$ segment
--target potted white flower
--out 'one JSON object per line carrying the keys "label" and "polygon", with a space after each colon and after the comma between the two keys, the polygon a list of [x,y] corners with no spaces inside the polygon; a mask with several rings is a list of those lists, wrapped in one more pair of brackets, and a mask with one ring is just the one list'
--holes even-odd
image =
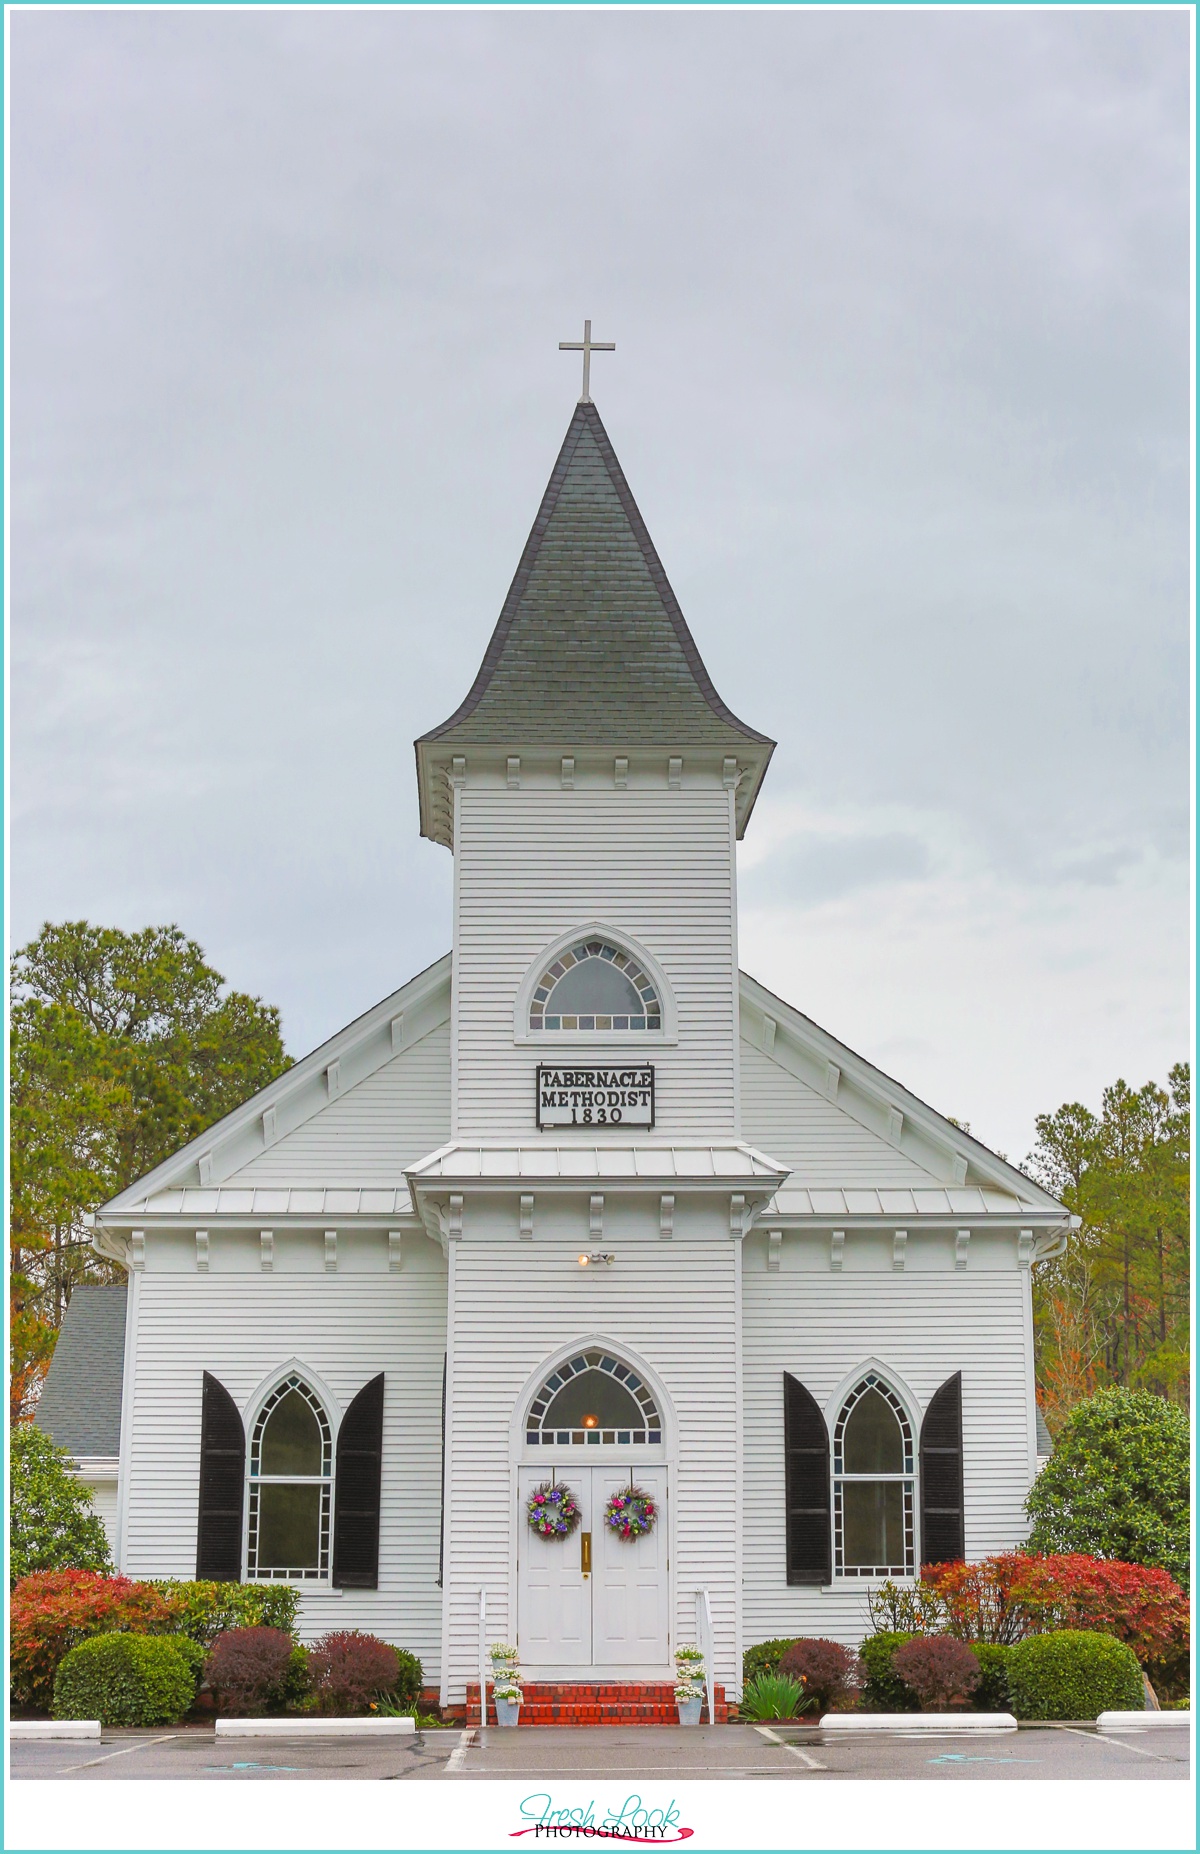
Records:
{"label": "potted white flower", "polygon": [[489,1650],[493,1675],[493,1694],[498,1726],[513,1727],[518,1725],[523,1694],[516,1647],[503,1643],[492,1644]]}
{"label": "potted white flower", "polygon": [[704,1658],[701,1650],[693,1645],[684,1645],[675,1652],[675,1659],[677,1672],[675,1690],[680,1725],[698,1725],[703,1700],[705,1695]]}

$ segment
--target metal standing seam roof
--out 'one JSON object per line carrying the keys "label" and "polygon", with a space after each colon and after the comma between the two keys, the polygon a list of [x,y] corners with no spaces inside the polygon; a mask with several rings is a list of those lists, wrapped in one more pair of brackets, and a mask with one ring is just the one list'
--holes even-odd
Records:
{"label": "metal standing seam roof", "polygon": [[416,743],[548,743],[707,746],[734,749],[748,741],[772,747],[768,737],[746,726],[726,707],[712,684],[594,404],[582,401],[577,406],[500,617],[471,690],[455,714]]}
{"label": "metal standing seam roof", "polygon": [[119,1456],[127,1297],[126,1286],[77,1286],[68,1305],[33,1422],[74,1457],[113,1457]]}

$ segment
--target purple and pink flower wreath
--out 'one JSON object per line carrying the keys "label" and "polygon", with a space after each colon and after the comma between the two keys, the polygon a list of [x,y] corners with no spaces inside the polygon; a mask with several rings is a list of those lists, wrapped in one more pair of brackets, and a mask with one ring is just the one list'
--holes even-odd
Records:
{"label": "purple and pink flower wreath", "polygon": [[581,1511],[575,1496],[567,1486],[547,1481],[534,1490],[527,1503],[528,1521],[531,1529],[541,1537],[553,1540],[569,1537],[580,1523]]}
{"label": "purple and pink flower wreath", "polygon": [[626,1542],[648,1535],[654,1528],[657,1518],[657,1508],[652,1498],[641,1489],[631,1485],[610,1498],[605,1508],[604,1525]]}

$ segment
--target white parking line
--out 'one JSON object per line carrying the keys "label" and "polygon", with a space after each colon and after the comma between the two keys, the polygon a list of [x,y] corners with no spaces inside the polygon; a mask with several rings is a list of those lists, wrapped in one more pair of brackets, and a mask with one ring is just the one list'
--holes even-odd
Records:
{"label": "white parking line", "polygon": [[1124,1737],[1107,1734],[1100,1734],[1062,1725],[1059,1729],[1102,1744],[1117,1743],[1129,1750],[1157,1761],[1176,1761],[1164,1758],[1142,1747],[1137,1747],[1127,1743]]}
{"label": "white parking line", "polygon": [[444,1774],[454,1774],[462,1768],[466,1753],[475,1736],[475,1728],[465,1728],[460,1735],[458,1743],[452,1751],[447,1761]]}
{"label": "white parking line", "polygon": [[64,1768],[54,1774],[61,1775],[91,1767],[120,1756],[128,1755],[154,1744],[165,1742],[170,1739],[186,1736],[182,1733],[167,1733],[149,1740],[141,1740],[134,1744],[111,1752],[79,1764]]}
{"label": "white parking line", "polygon": [[765,1738],[795,1755],[809,1768],[816,1770],[827,1770],[829,1767],[812,1757],[801,1747],[784,1740],[764,1725],[756,1725],[754,1729]]}

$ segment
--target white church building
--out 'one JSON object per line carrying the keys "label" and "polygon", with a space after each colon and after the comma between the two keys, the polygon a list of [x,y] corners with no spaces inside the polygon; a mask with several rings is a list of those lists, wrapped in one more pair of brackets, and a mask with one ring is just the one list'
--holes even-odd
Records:
{"label": "white church building", "polygon": [[[667,1680],[675,1647],[707,1633],[713,1675],[736,1695],[744,1645],[803,1633],[860,1640],[871,1580],[914,1577],[921,1563],[1013,1547],[1038,1459],[1030,1269],[1065,1243],[1068,1213],[1026,1177],[738,968],[736,860],[774,745],[727,708],[713,687],[586,386],[475,681],[458,711],[415,743],[422,832],[454,857],[452,949],[96,1215],[94,1247],[125,1268],[123,1348],[112,1431],[87,1445],[116,1481],[107,1503],[117,1562],[128,1575],[293,1580],[305,1636],[356,1626],[416,1652],[450,1704],[478,1677],[480,1633],[516,1644],[527,1676],[557,1682]],[[569,1530],[548,1538],[531,1526],[528,1503],[545,1486],[566,1490],[578,1509]],[[609,1503],[632,1487],[650,1497],[649,1530],[623,1538]]]}

